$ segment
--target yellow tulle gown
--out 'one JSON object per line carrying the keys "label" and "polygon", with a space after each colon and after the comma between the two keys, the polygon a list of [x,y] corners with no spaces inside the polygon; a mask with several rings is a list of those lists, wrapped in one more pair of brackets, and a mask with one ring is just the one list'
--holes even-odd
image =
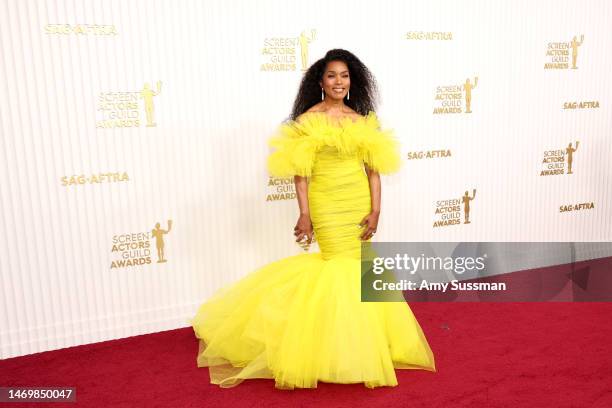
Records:
{"label": "yellow tulle gown", "polygon": [[305,253],[281,259],[255,270],[240,280],[220,289],[200,307],[191,323],[199,343],[197,362],[198,367],[209,367],[211,383],[230,388],[246,379],[266,378],[275,379],[275,387],[281,389],[316,388],[318,381],[337,383],[362,383],[369,388],[398,385],[394,368],[435,370],[434,356],[419,324],[406,302],[361,302],[360,221],[370,212],[371,206],[369,185],[364,165],[383,174],[397,171],[400,165],[399,146],[391,130],[382,130],[374,111],[355,120],[348,117],[337,120],[322,112],[307,112],[296,121],[285,121],[269,141],[275,149],[268,159],[268,171],[275,176],[309,176],[308,197],[311,217],[320,253]]}

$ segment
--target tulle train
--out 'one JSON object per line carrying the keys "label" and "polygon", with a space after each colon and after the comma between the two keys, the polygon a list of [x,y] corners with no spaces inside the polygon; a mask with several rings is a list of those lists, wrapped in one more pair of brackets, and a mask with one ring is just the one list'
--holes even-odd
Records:
{"label": "tulle train", "polygon": [[249,378],[269,378],[275,380],[275,386],[281,389],[316,388],[318,381],[338,383],[364,383],[367,388],[398,385],[394,368],[435,370],[434,357],[419,324],[405,302],[371,303],[360,301],[360,260],[352,258],[323,259],[320,253],[309,253],[288,257],[264,266],[236,282],[218,290],[208,301],[201,305],[195,317],[190,320],[200,345],[197,360],[198,367],[209,367],[211,382],[222,387],[232,387]]}

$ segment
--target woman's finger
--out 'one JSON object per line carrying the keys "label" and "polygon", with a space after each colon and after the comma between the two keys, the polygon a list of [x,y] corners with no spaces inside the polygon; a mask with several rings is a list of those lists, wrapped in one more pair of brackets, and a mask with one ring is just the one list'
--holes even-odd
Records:
{"label": "woman's finger", "polygon": [[368,232],[372,230],[372,227],[370,227],[370,223],[368,222],[367,221],[366,226],[363,230],[363,234],[360,236],[365,237],[368,233]]}
{"label": "woman's finger", "polygon": [[361,221],[359,224],[361,226],[367,225],[368,223],[368,216],[365,216]]}
{"label": "woman's finger", "polygon": [[377,230],[373,227],[370,227],[365,233],[365,239],[369,239],[375,234],[373,233]]}

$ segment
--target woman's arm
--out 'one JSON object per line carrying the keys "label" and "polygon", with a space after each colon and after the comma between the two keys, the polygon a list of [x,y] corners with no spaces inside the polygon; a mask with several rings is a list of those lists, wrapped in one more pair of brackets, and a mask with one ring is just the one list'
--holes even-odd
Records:
{"label": "woman's arm", "polygon": [[294,176],[294,181],[297,197],[300,213],[298,220],[294,229],[294,235],[297,237],[296,242],[300,241],[306,236],[308,245],[312,242],[313,232],[312,223],[310,217],[308,198],[308,181],[306,177]]}
{"label": "woman's arm", "polygon": [[371,212],[361,221],[360,226],[366,226],[361,235],[361,239],[366,240],[370,239],[373,235],[376,232],[381,208],[381,186],[379,173],[373,170],[369,169],[367,165],[364,166],[368,177],[371,200]]}

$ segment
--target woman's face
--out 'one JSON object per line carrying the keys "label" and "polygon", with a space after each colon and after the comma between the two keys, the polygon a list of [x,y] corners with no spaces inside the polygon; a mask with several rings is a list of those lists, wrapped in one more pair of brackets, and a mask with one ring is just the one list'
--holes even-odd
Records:
{"label": "woman's face", "polygon": [[350,79],[347,65],[341,61],[330,61],[327,65],[323,75],[323,78],[319,85],[324,89],[324,91],[327,97],[336,100],[341,100],[346,96],[350,86]]}

